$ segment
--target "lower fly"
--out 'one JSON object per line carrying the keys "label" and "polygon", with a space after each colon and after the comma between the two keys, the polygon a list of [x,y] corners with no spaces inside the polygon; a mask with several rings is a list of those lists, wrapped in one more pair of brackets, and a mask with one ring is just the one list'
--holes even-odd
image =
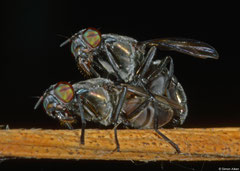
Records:
{"label": "lower fly", "polygon": [[117,136],[117,126],[120,124],[130,127],[140,129],[153,129],[164,139],[173,146],[178,153],[180,153],[179,147],[172,141],[158,130],[161,127],[169,123],[179,121],[178,123],[182,124],[186,117],[187,110],[186,97],[182,87],[177,81],[175,77],[168,79],[169,72],[166,71],[161,74],[154,75],[154,77],[148,85],[151,94],[151,96],[143,89],[134,85],[123,84],[115,85],[111,80],[102,78],[96,78],[71,84],[67,82],[60,82],[50,86],[39,100],[35,107],[35,110],[42,100],[43,106],[47,114],[53,118],[58,120],[64,124],[70,129],[73,128],[72,124],[80,120],[82,124],[82,131],[80,139],[81,144],[84,144],[84,134],[86,125],[86,121],[90,121],[97,122],[105,126],[112,125],[114,126],[114,131],[116,146],[116,150],[120,152],[120,145]]}

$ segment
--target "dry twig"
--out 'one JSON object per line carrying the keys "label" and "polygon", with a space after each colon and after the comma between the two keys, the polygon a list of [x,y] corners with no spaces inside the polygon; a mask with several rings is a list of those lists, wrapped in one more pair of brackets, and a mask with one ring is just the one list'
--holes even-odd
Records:
{"label": "dry twig", "polygon": [[124,160],[155,161],[159,160],[198,161],[227,160],[240,160],[240,128],[215,128],[199,129],[163,129],[162,132],[178,145],[181,150],[182,154],[176,154],[175,149],[155,133],[154,130],[118,130],[118,136],[120,144],[120,152],[113,151],[116,146],[115,144],[113,130],[96,130],[86,129],[85,145],[81,145],[79,142],[80,130],[48,130],[34,129],[26,130],[22,129],[4,130],[0,130],[0,157],[17,157],[30,158],[69,159],[79,159]]}

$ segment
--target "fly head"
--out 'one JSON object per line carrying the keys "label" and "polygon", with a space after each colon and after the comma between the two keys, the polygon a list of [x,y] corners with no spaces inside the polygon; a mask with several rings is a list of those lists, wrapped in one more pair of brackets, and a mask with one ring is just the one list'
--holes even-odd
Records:
{"label": "fly head", "polygon": [[71,115],[71,110],[72,102],[75,96],[73,87],[72,86],[72,85],[67,82],[60,82],[55,85],[51,86],[50,88],[45,91],[44,95],[40,98],[38,103],[36,104],[35,108],[35,110],[41,101],[43,102],[43,107],[46,113],[51,117],[60,121],[64,123],[65,122],[70,124],[71,123],[75,122],[75,119],[73,115]]}

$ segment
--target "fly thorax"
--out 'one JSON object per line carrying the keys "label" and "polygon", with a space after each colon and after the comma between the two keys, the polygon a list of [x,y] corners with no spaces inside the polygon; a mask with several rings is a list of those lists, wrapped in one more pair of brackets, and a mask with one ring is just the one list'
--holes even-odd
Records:
{"label": "fly thorax", "polygon": [[[116,36],[115,34],[114,39],[116,41],[110,41],[109,43],[108,39],[105,41],[107,45],[107,46],[111,53],[117,65],[118,71],[118,75],[126,82],[128,82],[132,80],[136,69],[136,64],[135,60],[136,50],[135,45],[136,47],[136,40],[132,39],[128,37],[122,36]],[[107,69],[111,71],[114,69]],[[105,66],[106,66],[109,68],[106,63]]]}
{"label": "fly thorax", "polygon": [[89,81],[82,82],[81,87],[79,84],[79,88],[80,86],[82,91],[84,90],[82,89],[88,90],[83,93],[82,94],[83,103],[83,107],[87,116],[86,115],[86,120],[92,121],[99,122],[104,125],[109,125],[111,122],[111,117],[113,112],[113,108],[111,96],[108,91],[103,85],[107,84],[104,79],[92,79]]}

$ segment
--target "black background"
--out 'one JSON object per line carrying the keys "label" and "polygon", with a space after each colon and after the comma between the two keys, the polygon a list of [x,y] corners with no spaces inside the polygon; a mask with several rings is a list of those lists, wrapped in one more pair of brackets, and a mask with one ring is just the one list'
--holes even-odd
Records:
{"label": "black background", "polygon": [[[115,33],[132,37],[140,41],[163,37],[185,37],[200,40],[210,44],[218,50],[220,56],[219,60],[208,59],[204,60],[172,52],[157,52],[160,59],[167,55],[172,55],[175,66],[175,74],[184,88],[188,98],[189,114],[185,123],[182,127],[232,127],[239,126],[240,121],[239,108],[239,51],[239,31],[237,11],[232,7],[225,6],[224,8],[210,7],[206,4],[198,9],[194,7],[185,9],[179,7],[176,11],[170,6],[159,6],[156,11],[152,9],[155,4],[146,4],[142,10],[135,7],[124,8],[128,5],[118,9],[95,5],[98,10],[91,5],[73,2],[64,3],[43,1],[33,1],[5,2],[1,4],[1,38],[3,44],[1,50],[1,101],[0,124],[9,124],[10,128],[24,128],[63,129],[58,122],[48,117],[40,107],[37,111],[32,110],[37,100],[34,96],[40,96],[52,84],[62,81],[78,81],[84,79],[78,71],[68,45],[62,48],[58,46],[66,39],[57,35],[60,34],[69,37],[74,33],[86,27],[96,27],[103,33]],[[29,160],[18,159],[3,162],[0,167],[7,168],[18,166],[29,166],[42,169],[61,168],[77,169],[83,167],[99,168],[103,167],[142,168],[148,168],[161,169],[161,162],[145,164],[141,163],[121,162],[87,161]],[[235,162],[207,163],[199,162],[197,163],[180,163],[180,165],[199,169],[203,166],[204,170],[212,167],[216,169],[221,166],[236,167],[239,163]],[[179,163],[163,162],[163,169],[180,168]],[[115,8],[119,4],[113,4]]]}

